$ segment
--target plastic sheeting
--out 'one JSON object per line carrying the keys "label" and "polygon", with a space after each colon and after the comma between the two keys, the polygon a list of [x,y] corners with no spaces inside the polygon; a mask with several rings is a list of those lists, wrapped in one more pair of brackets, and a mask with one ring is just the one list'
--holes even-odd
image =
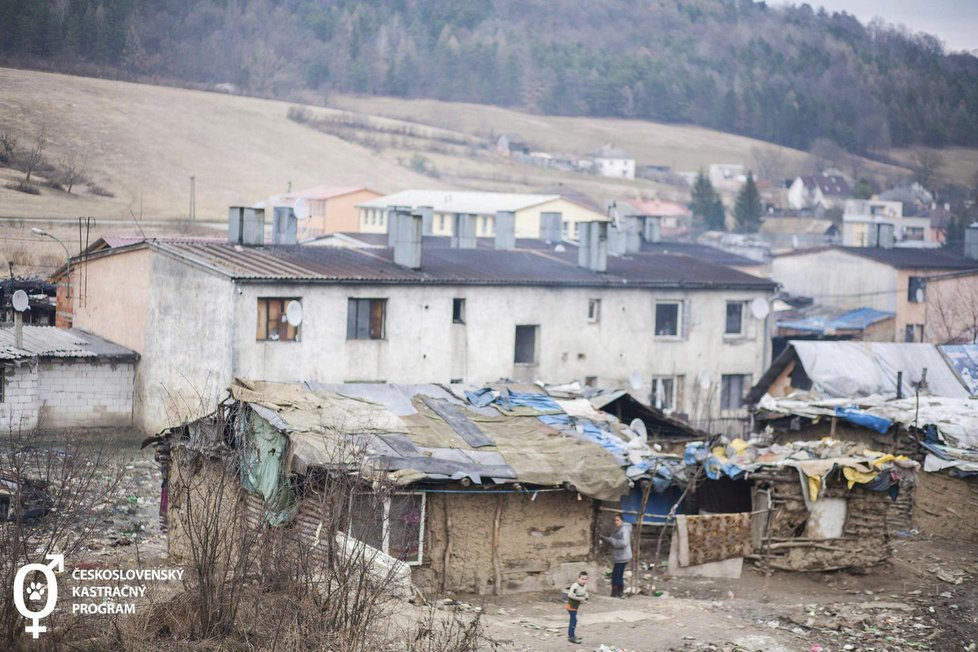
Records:
{"label": "plastic sheeting", "polygon": [[824,397],[867,397],[873,395],[896,396],[897,372],[903,372],[902,382],[904,395],[914,393],[913,384],[919,382],[927,368],[928,393],[933,396],[966,398],[970,393],[958,379],[935,345],[929,344],[832,341],[798,341],[792,340],[791,344],[813,385],[813,392]]}

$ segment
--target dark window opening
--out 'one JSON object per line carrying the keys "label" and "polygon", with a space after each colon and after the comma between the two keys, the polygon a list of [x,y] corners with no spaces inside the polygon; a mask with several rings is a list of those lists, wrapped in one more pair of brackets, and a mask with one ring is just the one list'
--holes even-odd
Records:
{"label": "dark window opening", "polygon": [[679,332],[679,303],[658,303],[656,307],[655,332],[655,336],[678,336]]}
{"label": "dark window opening", "polygon": [[465,298],[455,298],[453,301],[453,311],[452,322],[458,324],[465,324]]}
{"label": "dark window opening", "polygon": [[726,305],[726,313],[725,334],[741,334],[743,323],[743,303],[737,302],[728,302]]}
{"label": "dark window opening", "polygon": [[386,307],[387,299],[358,299],[350,298],[348,302],[347,340],[362,339],[380,340],[385,338]]}
{"label": "dark window opening", "polygon": [[299,326],[290,324],[287,318],[288,305],[293,302],[300,302],[299,298],[259,298],[257,302],[257,329],[256,340],[261,341],[297,341],[299,337]]}
{"label": "dark window opening", "polygon": [[515,341],[514,362],[517,364],[534,364],[537,362],[536,353],[537,336],[539,327],[536,325],[516,325]]}
{"label": "dark window opening", "polygon": [[735,374],[731,375],[722,375],[721,382],[721,410],[737,410],[741,408],[745,394],[750,385],[750,376],[742,374]]}

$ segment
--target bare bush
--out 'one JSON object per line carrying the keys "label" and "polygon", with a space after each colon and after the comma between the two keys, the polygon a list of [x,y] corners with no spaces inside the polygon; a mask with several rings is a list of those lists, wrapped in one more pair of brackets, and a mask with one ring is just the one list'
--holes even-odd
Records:
{"label": "bare bush", "polygon": [[0,133],[0,163],[7,165],[12,163],[16,160],[17,154],[17,138],[13,136],[10,132],[4,131]]}
{"label": "bare bush", "polygon": [[88,186],[89,193],[96,196],[112,198],[115,197],[114,193],[100,185],[95,183],[89,183]]}
{"label": "bare bush", "polygon": [[72,150],[64,157],[59,160],[58,165],[58,180],[65,188],[70,195],[75,184],[84,181],[87,168],[87,158],[76,151]]}
{"label": "bare bush", "polygon": [[[24,638],[26,621],[14,606],[12,587],[18,568],[29,563],[46,563],[48,554],[62,554],[69,559],[85,545],[101,522],[100,508],[115,497],[122,473],[113,465],[105,447],[88,448],[73,434],[65,433],[55,448],[37,447],[38,433],[13,429],[0,443],[0,475],[2,479],[4,509],[0,509],[0,583],[5,589],[0,595],[0,649],[15,649]],[[46,642],[57,647],[59,638],[69,629],[63,622],[70,617],[57,611],[48,617]]]}
{"label": "bare bush", "polygon": [[26,153],[22,161],[23,170],[25,173],[25,184],[29,185],[32,173],[37,169],[42,162],[44,150],[47,144],[46,127],[42,126],[35,141],[33,146]]}

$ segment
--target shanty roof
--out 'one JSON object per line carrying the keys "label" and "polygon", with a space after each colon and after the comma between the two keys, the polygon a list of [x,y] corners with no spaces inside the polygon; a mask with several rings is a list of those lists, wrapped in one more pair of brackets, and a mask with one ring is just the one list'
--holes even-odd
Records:
{"label": "shanty roof", "polygon": [[882,311],[865,307],[836,314],[809,314],[803,317],[777,321],[777,327],[821,333],[845,330],[864,330],[874,324],[894,317],[895,313]]}
{"label": "shanty roof", "polygon": [[295,246],[244,247],[230,244],[150,242],[149,247],[238,280],[247,281],[284,281],[386,284],[469,285],[517,285],[521,286],[679,288],[701,289],[730,288],[770,291],[776,287],[773,282],[688,256],[668,254],[647,254],[619,257],[609,256],[606,273],[598,273],[577,266],[577,251],[566,251],[429,248],[423,250],[421,270],[414,270],[394,264],[392,248],[371,249]]}
{"label": "shanty roof", "polygon": [[[466,395],[464,388],[453,386],[453,391],[439,385],[346,384],[330,386],[316,383],[288,384],[238,380],[231,388],[233,398],[251,405],[255,413],[289,438],[293,469],[358,467],[367,478],[379,467],[392,474],[398,484],[466,479],[476,485],[516,483],[538,486],[569,487],[594,498],[612,500],[627,492],[628,484],[621,460],[600,439],[617,436],[596,426],[595,421],[615,421],[593,409],[583,398],[569,407],[579,417],[574,420],[560,404],[546,394],[484,389]],[[354,450],[362,451],[366,459],[357,459]]]}
{"label": "shanty roof", "polygon": [[946,251],[942,249],[924,248],[895,247],[890,249],[875,247],[853,247],[833,245],[832,246],[818,247],[787,252],[777,255],[781,257],[816,255],[822,251],[834,250],[870,259],[889,266],[900,269],[938,269],[943,270],[978,269],[978,260],[971,259],[964,256]]}
{"label": "shanty roof", "polygon": [[96,358],[120,360],[134,360],[138,358],[138,353],[78,329],[65,329],[48,326],[23,325],[23,341],[20,347],[15,346],[15,328],[0,328],[0,359],[13,360],[36,357],[47,358]]}
{"label": "shanty roof", "polygon": [[[429,206],[437,213],[455,213],[485,215],[495,215],[497,211],[518,211],[563,198],[557,194],[530,194],[443,190],[407,190],[359,204],[359,208],[376,208],[385,209],[391,206],[401,206],[416,207]],[[596,210],[596,219],[604,216]],[[577,202],[571,198],[564,197],[565,201]]]}
{"label": "shanty roof", "polygon": [[904,395],[912,394],[926,372],[927,386],[920,391],[926,395],[954,398],[967,398],[970,393],[948,364],[936,345],[921,343],[897,343],[841,341],[802,341],[793,340],[745,397],[746,404],[757,404],[766,393],[770,385],[791,362],[797,361],[812,384],[811,394],[818,397],[851,399],[876,395],[895,396],[897,392],[897,374],[902,371],[902,391]]}

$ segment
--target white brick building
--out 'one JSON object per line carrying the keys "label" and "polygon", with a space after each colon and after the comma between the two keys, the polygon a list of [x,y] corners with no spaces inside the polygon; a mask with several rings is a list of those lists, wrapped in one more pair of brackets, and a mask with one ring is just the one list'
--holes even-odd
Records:
{"label": "white brick building", "polygon": [[134,352],[79,330],[27,325],[23,327],[23,340],[18,346],[13,328],[0,328],[0,431],[28,431],[36,429],[44,431],[72,428],[92,428],[128,426],[132,424],[134,375],[135,365],[138,355]]}

